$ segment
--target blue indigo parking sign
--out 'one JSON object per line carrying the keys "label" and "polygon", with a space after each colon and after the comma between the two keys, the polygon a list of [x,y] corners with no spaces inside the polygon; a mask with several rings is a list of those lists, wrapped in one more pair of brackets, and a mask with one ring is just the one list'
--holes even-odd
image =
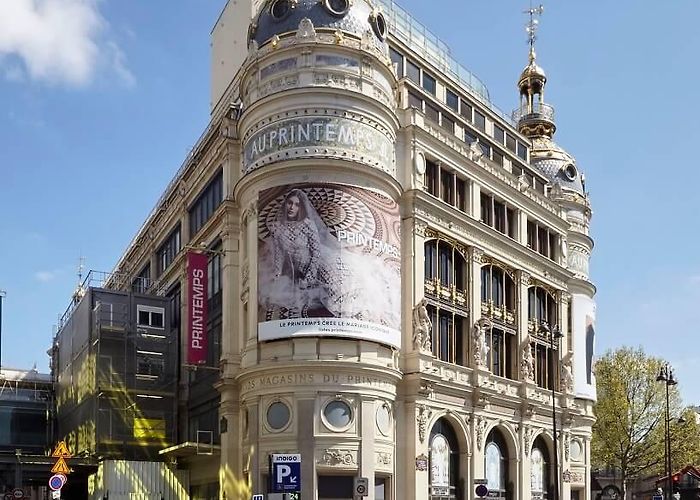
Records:
{"label": "blue indigo parking sign", "polygon": [[277,493],[288,493],[292,492],[296,493],[301,491],[301,454],[270,454],[270,477],[272,492]]}

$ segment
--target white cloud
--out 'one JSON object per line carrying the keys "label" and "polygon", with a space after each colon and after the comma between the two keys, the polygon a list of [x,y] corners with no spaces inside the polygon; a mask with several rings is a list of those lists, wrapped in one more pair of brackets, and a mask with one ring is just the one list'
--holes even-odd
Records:
{"label": "white cloud", "polygon": [[38,271],[34,273],[35,279],[41,282],[45,283],[51,281],[57,277],[61,270],[55,270],[53,271]]}
{"label": "white cloud", "polygon": [[[0,64],[10,65],[19,58],[28,77],[32,80],[78,86],[84,86],[91,82],[98,68],[107,61],[113,71],[128,85],[133,85],[135,79],[126,66],[124,54],[114,42],[105,38],[109,26],[98,10],[97,0],[0,0],[0,57]],[[10,74],[16,78],[16,71]]]}

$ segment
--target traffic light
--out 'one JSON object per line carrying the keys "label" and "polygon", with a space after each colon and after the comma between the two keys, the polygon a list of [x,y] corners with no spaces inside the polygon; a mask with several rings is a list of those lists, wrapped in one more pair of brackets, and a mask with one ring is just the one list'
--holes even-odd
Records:
{"label": "traffic light", "polygon": [[673,493],[679,493],[680,491],[680,485],[681,475],[679,474],[675,474],[672,476],[672,480],[673,484],[672,487]]}

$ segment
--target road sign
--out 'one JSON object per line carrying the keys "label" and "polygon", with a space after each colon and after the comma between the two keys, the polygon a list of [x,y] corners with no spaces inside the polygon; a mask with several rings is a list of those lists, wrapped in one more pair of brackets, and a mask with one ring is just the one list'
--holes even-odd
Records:
{"label": "road sign", "polygon": [[475,485],[479,485],[482,484],[487,485],[488,483],[487,479],[474,479],[473,482]]}
{"label": "road sign", "polygon": [[68,478],[63,474],[55,474],[48,480],[49,487],[54,491],[60,490],[65,484]]}
{"label": "road sign", "polygon": [[24,493],[22,489],[20,488],[15,488],[12,493],[13,498],[17,500],[23,499],[24,497]]}
{"label": "road sign", "polygon": [[654,495],[652,498],[652,500],[663,500],[663,495]]}
{"label": "road sign", "polygon": [[369,491],[368,484],[368,478],[364,477],[354,477],[354,491],[356,496],[363,497],[368,496],[368,489]]}
{"label": "road sign", "polygon": [[252,500],[264,500],[264,495],[260,494],[256,494],[252,495]]}
{"label": "road sign", "polygon": [[61,496],[61,490],[51,491],[51,496],[52,500],[60,500]]}
{"label": "road sign", "polygon": [[14,500],[14,498],[11,492],[6,492],[4,496],[4,500]]}
{"label": "road sign", "polygon": [[487,496],[489,492],[488,487],[484,484],[480,484],[476,487],[475,491],[476,495],[483,498]]}
{"label": "road sign", "polygon": [[272,491],[277,493],[294,492],[301,492],[301,454],[272,454],[270,457],[270,473],[272,480]]}
{"label": "road sign", "polygon": [[57,474],[69,474],[70,470],[64,458],[63,457],[59,457],[57,461],[51,470],[52,473]]}
{"label": "road sign", "polygon": [[72,456],[69,451],[68,449],[65,441],[59,441],[59,442],[54,450],[52,454],[52,457],[56,458],[60,457],[65,458],[69,458]]}

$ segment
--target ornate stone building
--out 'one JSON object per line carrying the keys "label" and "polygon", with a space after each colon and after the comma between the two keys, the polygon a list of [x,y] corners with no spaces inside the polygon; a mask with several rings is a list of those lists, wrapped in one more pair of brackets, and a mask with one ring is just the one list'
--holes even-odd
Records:
{"label": "ornate stone building", "polygon": [[[150,284],[149,291],[170,296],[182,351],[178,437],[162,454],[189,470],[193,498],[245,498],[295,483],[270,472],[271,454],[300,455],[301,499],[353,498],[353,477],[369,478],[369,499],[476,499],[475,486],[486,482],[492,498],[527,500],[533,498],[588,499],[593,399],[594,288],[587,273],[593,242],[588,235],[591,212],[584,179],[573,158],[551,140],[555,131],[554,109],[543,100],[546,78],[531,46],[530,61],[519,78],[520,106],[510,117],[498,111],[478,79],[452,59],[446,47],[392,0],[241,0],[227,4],[212,33],[212,121],[114,270]],[[187,363],[184,353],[193,346],[187,319],[193,293],[186,256],[192,252],[208,256],[208,313],[204,364]],[[558,449],[553,447],[553,407]]]}

